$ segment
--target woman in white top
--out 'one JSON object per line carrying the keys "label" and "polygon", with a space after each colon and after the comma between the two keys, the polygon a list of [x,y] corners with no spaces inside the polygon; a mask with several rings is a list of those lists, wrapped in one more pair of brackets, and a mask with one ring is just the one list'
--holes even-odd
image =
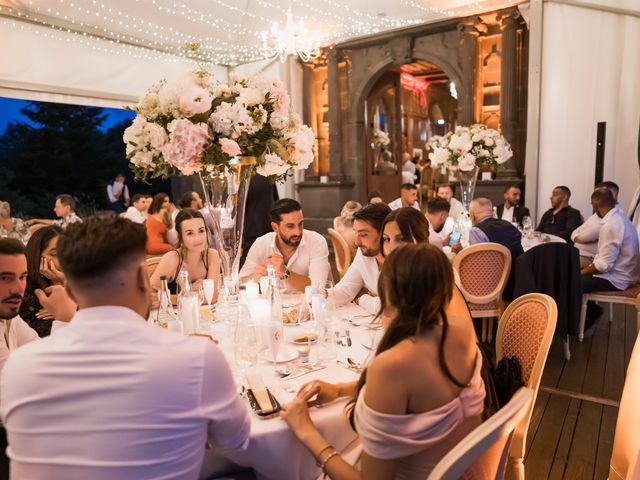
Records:
{"label": "woman in white top", "polygon": [[171,293],[176,293],[176,280],[181,269],[185,269],[189,274],[190,281],[194,283],[193,287],[197,290],[203,279],[214,279],[215,288],[214,301],[217,297],[220,278],[220,259],[217,251],[209,248],[207,231],[204,219],[201,213],[192,209],[184,209],[176,216],[176,228],[178,236],[178,247],[164,254],[151,278],[151,286],[158,290],[161,285],[160,276],[166,276]]}
{"label": "woman in white top", "polygon": [[[333,385],[316,381],[304,386],[295,400],[285,406],[282,416],[294,433],[308,448],[331,479],[424,479],[443,455],[480,424],[485,392],[481,375],[482,357],[476,345],[475,333],[467,315],[447,314],[454,290],[453,270],[449,261],[440,250],[427,244],[403,246],[394,251],[385,259],[379,282],[382,320],[386,330],[379,344],[374,358],[356,385],[350,383]],[[341,396],[352,396],[354,400],[349,414],[351,423],[359,434],[363,451],[357,468],[344,461],[316,429],[308,414],[308,406],[329,402]]]}

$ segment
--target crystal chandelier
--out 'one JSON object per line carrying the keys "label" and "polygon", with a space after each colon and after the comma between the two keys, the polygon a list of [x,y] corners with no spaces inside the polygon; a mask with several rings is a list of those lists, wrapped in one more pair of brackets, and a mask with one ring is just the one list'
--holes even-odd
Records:
{"label": "crystal chandelier", "polygon": [[320,53],[320,40],[317,32],[313,33],[305,30],[303,21],[294,22],[291,6],[290,2],[286,15],[286,22],[282,30],[278,21],[273,23],[270,32],[263,31],[261,34],[263,43],[263,52],[266,58],[271,58],[279,56],[281,62],[285,61],[287,56],[296,54],[305,62],[318,58]]}

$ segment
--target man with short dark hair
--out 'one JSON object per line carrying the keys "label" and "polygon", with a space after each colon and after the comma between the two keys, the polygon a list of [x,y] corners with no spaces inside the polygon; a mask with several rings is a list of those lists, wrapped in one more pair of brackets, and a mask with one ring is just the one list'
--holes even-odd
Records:
{"label": "man with short dark hair", "polygon": [[248,442],[250,422],[246,406],[237,392],[230,369],[220,350],[209,340],[185,336],[157,328],[147,323],[151,294],[145,259],[146,232],[143,226],[117,216],[88,218],[84,223],[71,225],[61,236],[57,247],[59,259],[67,279],[67,288],[80,306],[71,323],[51,336],[23,347],[12,353],[2,373],[1,416],[8,433],[12,477],[28,479],[47,478],[65,479],[78,478],[98,480],[118,479],[168,478],[197,479],[208,436],[215,449],[244,449]]}
{"label": "man with short dark hair", "polygon": [[[581,267],[585,267],[592,262],[597,250],[598,241],[601,227],[601,219],[595,211],[586,221],[571,233],[571,239],[574,243],[574,246],[579,249],[580,257]],[[610,181],[604,181],[596,185],[594,190],[603,188],[609,190],[612,194],[616,203],[615,209],[621,209],[617,201],[619,190],[618,185]]]}
{"label": "man with short dark hair", "polygon": [[135,194],[131,199],[132,205],[128,207],[124,217],[136,223],[142,224],[142,223],[146,222],[147,216],[148,207],[145,196],[141,194]]}
{"label": "man with short dark hair", "polygon": [[179,206],[181,209],[185,209],[189,208],[190,209],[199,210],[203,208],[203,204],[202,200],[200,196],[197,192],[193,191],[187,191],[183,196],[180,202]]}
{"label": "man with short dark hair", "polygon": [[271,225],[273,232],[268,233],[256,239],[248,253],[246,260],[240,272],[241,279],[246,280],[250,278],[257,282],[262,277],[267,275],[267,264],[273,264],[276,274],[286,285],[290,291],[304,292],[306,286],[324,284],[329,277],[330,267],[328,260],[328,247],[325,238],[319,233],[304,229],[304,217],[301,205],[295,200],[287,198],[275,202],[270,212]]}
{"label": "man with short dark hair", "polygon": [[[432,198],[427,203],[427,209],[425,215],[429,223],[430,232],[429,233],[429,243],[441,248],[448,245],[453,229],[454,223],[449,216],[450,205],[449,202],[441,198]],[[459,250],[461,247],[458,240],[456,250]]]}
{"label": "man with short dark hair", "polygon": [[406,207],[412,207],[416,209],[420,210],[419,204],[417,200],[418,188],[415,184],[411,183],[403,183],[400,188],[400,197],[393,201],[389,203],[389,209],[394,210]]}
{"label": "man with short dark hair", "polygon": [[530,216],[529,209],[520,204],[521,198],[521,189],[516,185],[508,185],[503,192],[504,203],[497,206],[496,211],[498,218],[505,220],[511,223],[516,223],[521,226],[523,217]]}
{"label": "man with short dark hair", "polygon": [[58,220],[42,219],[31,219],[26,221],[27,225],[41,224],[46,225],[57,225],[64,229],[69,225],[78,222],[82,222],[81,218],[75,214],[75,209],[76,203],[74,198],[68,194],[61,194],[56,197],[55,205],[53,210],[58,218]]}
{"label": "man with short dark hair", "polygon": [[460,215],[464,213],[465,209],[463,204],[458,200],[454,196],[454,192],[453,187],[449,184],[441,184],[436,187],[436,196],[443,199],[447,200],[450,204],[450,208],[449,215],[453,220],[454,222],[458,221]]}
{"label": "man with short dark hair", "polygon": [[370,203],[354,214],[353,226],[355,233],[355,243],[358,248],[354,260],[343,277],[329,293],[329,297],[333,299],[338,306],[354,301],[371,314],[377,314],[380,307],[377,286],[379,274],[384,260],[380,247],[380,241],[382,226],[386,217],[392,210],[383,203]]}
{"label": "man with short dark hair", "polygon": [[580,212],[569,205],[569,201],[571,196],[571,192],[567,186],[558,186],[553,189],[550,199],[552,207],[544,213],[538,226],[537,230],[541,232],[558,236],[572,244],[571,233],[582,224],[582,220]]}

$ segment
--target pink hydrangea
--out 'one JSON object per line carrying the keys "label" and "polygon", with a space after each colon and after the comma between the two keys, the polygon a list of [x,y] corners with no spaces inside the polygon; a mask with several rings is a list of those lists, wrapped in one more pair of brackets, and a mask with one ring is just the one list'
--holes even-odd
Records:
{"label": "pink hydrangea", "polygon": [[225,138],[220,138],[219,141],[222,151],[231,157],[241,155],[241,149],[237,142],[233,140]]}
{"label": "pink hydrangea", "polygon": [[166,161],[180,171],[183,175],[191,175],[199,171],[202,167],[202,160],[205,150],[205,146],[209,140],[208,128],[206,123],[199,123],[195,124],[186,119],[178,119],[173,121],[168,126],[169,134],[169,143],[162,148],[162,153]]}

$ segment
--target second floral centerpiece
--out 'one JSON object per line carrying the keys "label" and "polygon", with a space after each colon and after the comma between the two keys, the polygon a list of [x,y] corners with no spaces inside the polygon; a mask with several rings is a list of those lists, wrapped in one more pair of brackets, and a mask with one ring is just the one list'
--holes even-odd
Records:
{"label": "second floral centerpiece", "polygon": [[429,155],[433,168],[446,166],[457,171],[460,179],[463,203],[467,212],[469,204],[473,197],[478,171],[483,167],[494,171],[513,156],[511,148],[507,141],[497,130],[489,128],[482,124],[474,124],[467,127],[457,126],[454,132],[449,132],[443,136],[434,136],[427,142],[427,147],[431,153]]}
{"label": "second floral centerpiece", "polygon": [[175,78],[158,82],[143,95],[138,105],[129,108],[138,113],[132,124],[125,130],[123,138],[136,179],[167,177],[172,174],[199,175],[202,182],[206,200],[205,211],[211,221],[212,236],[220,255],[225,286],[229,293],[234,293],[237,288],[245,204],[249,181],[252,175],[258,174],[280,182],[294,169],[304,170],[313,162],[315,135],[290,108],[290,97],[279,80],[256,77],[249,79],[231,74],[229,83],[217,82],[207,70],[188,71]]}

